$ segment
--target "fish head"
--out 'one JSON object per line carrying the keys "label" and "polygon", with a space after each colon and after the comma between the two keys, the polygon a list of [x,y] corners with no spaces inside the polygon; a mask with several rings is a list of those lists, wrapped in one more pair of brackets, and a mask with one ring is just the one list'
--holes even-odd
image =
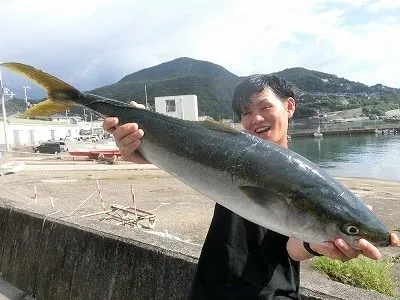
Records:
{"label": "fish head", "polygon": [[320,187],[311,187],[303,189],[298,192],[296,205],[300,206],[301,210],[308,214],[312,213],[320,226],[322,225],[325,237],[327,237],[325,241],[332,241],[338,238],[345,240],[351,247],[358,248],[358,240],[365,239],[376,246],[390,246],[390,234],[383,223],[368,207],[349,190],[334,181],[333,184]]}

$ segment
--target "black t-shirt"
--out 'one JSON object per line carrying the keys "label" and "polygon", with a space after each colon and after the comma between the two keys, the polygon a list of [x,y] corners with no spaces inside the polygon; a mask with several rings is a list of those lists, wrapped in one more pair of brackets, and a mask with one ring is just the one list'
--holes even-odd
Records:
{"label": "black t-shirt", "polygon": [[198,262],[197,272],[191,291],[191,299],[263,299],[267,300],[300,299],[299,290],[299,263],[292,260],[289,256],[286,249],[287,237],[257,225],[241,217],[216,203],[213,219]]}

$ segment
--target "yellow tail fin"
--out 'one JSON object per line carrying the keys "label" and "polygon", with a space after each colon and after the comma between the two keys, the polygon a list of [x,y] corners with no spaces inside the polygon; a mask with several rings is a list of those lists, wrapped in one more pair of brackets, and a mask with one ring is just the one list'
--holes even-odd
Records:
{"label": "yellow tail fin", "polygon": [[45,72],[25,64],[14,62],[5,62],[0,64],[1,66],[21,74],[25,77],[33,81],[46,89],[48,95],[48,99],[35,105],[23,113],[21,117],[40,116],[48,116],[58,112],[61,112],[71,108],[77,105],[71,95],[77,96],[81,93],[77,89],[65,82]]}

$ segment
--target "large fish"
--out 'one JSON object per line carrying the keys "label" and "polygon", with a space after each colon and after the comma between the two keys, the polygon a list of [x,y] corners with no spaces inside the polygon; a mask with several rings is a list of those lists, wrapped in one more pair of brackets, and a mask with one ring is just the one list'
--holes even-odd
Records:
{"label": "large fish", "polygon": [[30,108],[24,115],[29,116],[48,115],[68,109],[75,105],[82,105],[104,117],[111,116],[119,117],[120,123],[136,122],[145,132],[139,151],[146,159],[206,196],[245,218],[253,222],[287,236],[292,236],[307,242],[318,243],[341,238],[354,246],[360,238],[364,238],[378,246],[386,246],[390,244],[389,232],[381,221],[351,192],[326,172],[308,160],[292,151],[249,134],[209,121],[200,122],[186,121],[171,117],[147,110],[133,107],[125,103],[91,94],[81,92],[70,85],[51,75],[35,68],[21,63],[1,63],[2,66],[22,74],[46,88],[49,99]]}

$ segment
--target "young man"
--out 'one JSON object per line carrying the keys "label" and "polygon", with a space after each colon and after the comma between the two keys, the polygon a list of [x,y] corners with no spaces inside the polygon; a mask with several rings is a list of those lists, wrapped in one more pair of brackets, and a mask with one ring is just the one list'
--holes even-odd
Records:
{"label": "young man", "polygon": [[[302,241],[284,236],[250,222],[216,203],[213,218],[199,260],[198,267],[191,294],[191,299],[299,299],[299,261],[305,260],[319,254],[344,261],[357,257],[360,253],[373,259],[380,259],[380,253],[378,249],[364,239],[358,243],[358,249],[354,249],[341,239],[321,244],[312,244],[306,249]],[[232,104],[233,110],[239,118],[245,130],[249,133],[287,148],[288,144],[287,140],[288,122],[294,113],[296,104],[293,90],[290,84],[276,76],[260,75],[256,74],[247,78],[236,87]],[[104,129],[113,134],[122,156],[126,160],[138,163],[148,162],[135,151],[140,145],[144,132],[134,123],[118,126],[118,118],[107,118],[103,125]],[[396,235],[392,233],[392,245],[399,245],[400,241]]]}

